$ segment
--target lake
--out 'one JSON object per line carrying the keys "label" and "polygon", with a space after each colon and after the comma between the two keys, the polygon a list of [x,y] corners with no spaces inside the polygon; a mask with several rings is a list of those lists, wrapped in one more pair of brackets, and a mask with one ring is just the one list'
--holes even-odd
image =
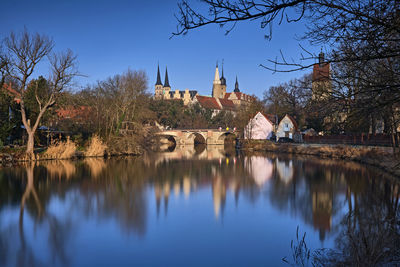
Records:
{"label": "lake", "polygon": [[299,263],[308,250],[322,266],[329,263],[352,264],[359,262],[366,264],[388,264],[399,259],[399,204],[400,189],[398,181],[373,168],[351,162],[276,154],[259,153],[245,154],[218,147],[196,146],[176,149],[171,152],[152,153],[137,157],[104,159],[92,158],[75,161],[47,161],[34,165],[0,169],[0,266],[290,266],[283,259],[290,263]]}

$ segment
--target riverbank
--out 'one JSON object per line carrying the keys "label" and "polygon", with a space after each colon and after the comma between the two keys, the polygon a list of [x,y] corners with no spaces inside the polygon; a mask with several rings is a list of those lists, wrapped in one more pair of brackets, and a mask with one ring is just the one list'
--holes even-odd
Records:
{"label": "riverbank", "polygon": [[57,143],[45,148],[36,148],[33,158],[28,158],[25,152],[27,148],[23,146],[19,147],[5,147],[0,150],[0,166],[4,166],[8,167],[26,162],[32,162],[54,160],[77,159],[101,157],[136,156],[144,154],[144,148],[136,140],[127,138],[114,138],[105,143],[98,137],[95,135],[85,147],[79,147],[73,142],[69,140]]}
{"label": "riverbank", "polygon": [[330,158],[348,160],[371,165],[379,168],[395,176],[400,177],[400,162],[397,155],[394,154],[392,148],[388,147],[357,146],[341,145],[313,144],[280,143],[276,143],[264,140],[254,140],[250,141],[243,142],[242,149],[245,151],[265,151],[270,152],[317,156],[321,158]]}

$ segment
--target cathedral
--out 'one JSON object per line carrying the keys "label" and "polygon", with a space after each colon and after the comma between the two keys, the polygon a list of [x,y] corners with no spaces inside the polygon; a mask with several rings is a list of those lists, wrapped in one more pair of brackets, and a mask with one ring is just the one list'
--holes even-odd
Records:
{"label": "cathedral", "polygon": [[196,103],[199,103],[202,107],[212,109],[215,111],[225,110],[234,111],[243,106],[250,105],[255,99],[254,97],[241,92],[239,88],[239,84],[236,76],[235,89],[230,93],[227,92],[227,87],[226,80],[224,76],[223,66],[222,69],[222,76],[220,77],[218,65],[217,63],[213,82],[211,96],[201,96],[194,90],[189,90],[187,89],[183,91],[176,90],[172,90],[169,82],[167,69],[166,68],[164,83],[162,85],[159,67],[157,69],[157,78],[155,86],[155,91],[154,98],[159,100],[163,99],[168,100],[182,100],[185,106]]}
{"label": "cathedral", "polygon": [[157,80],[155,86],[155,93],[154,98],[159,100],[163,99],[168,100],[176,99],[180,99],[183,101],[184,105],[188,105],[192,102],[194,97],[197,95],[197,91],[187,89],[183,91],[179,91],[179,90],[172,91],[169,83],[168,72],[166,67],[165,75],[164,84],[162,84],[161,79],[159,67],[158,65],[157,72]]}

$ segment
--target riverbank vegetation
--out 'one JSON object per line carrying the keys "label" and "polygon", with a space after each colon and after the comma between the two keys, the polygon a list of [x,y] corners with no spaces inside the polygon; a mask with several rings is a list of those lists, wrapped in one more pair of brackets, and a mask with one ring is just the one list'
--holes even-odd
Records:
{"label": "riverbank vegetation", "polygon": [[400,166],[398,163],[398,157],[397,153],[393,153],[392,149],[388,147],[358,146],[342,145],[310,144],[294,144],[276,143],[265,140],[248,140],[243,143],[243,151],[255,152],[259,151],[264,152],[266,151],[279,153],[292,154],[316,156],[319,158],[328,158],[348,160],[362,163],[377,167],[395,176],[400,177]]}
{"label": "riverbank vegetation", "polygon": [[[73,78],[79,74],[76,68],[77,59],[69,49],[62,53],[53,53],[54,43],[48,36],[29,33],[26,29],[19,34],[12,33],[1,42],[0,53],[0,146],[24,146],[29,158],[33,156],[33,148],[45,149],[56,141],[66,141],[67,135],[76,145],[78,150],[89,146],[92,136],[98,136],[107,147],[107,154],[137,154],[154,145],[153,133],[163,128],[237,128],[240,132],[256,112],[261,111],[272,115],[278,120],[288,114],[295,118],[300,130],[311,129],[325,135],[369,132],[373,134],[380,132],[391,135],[393,146],[400,146],[399,58],[399,16],[397,1],[378,1],[368,4],[363,1],[343,2],[334,0],[325,2],[307,1],[271,1],[270,5],[261,1],[235,2],[219,1],[203,1],[211,10],[211,17],[191,8],[189,1],[182,1],[179,6],[177,35],[207,24],[223,25],[256,18],[262,20],[262,27],[270,25],[279,17],[287,16],[288,21],[295,22],[301,18],[309,27],[303,38],[314,44],[327,46],[326,52],[316,55],[307,50],[309,57],[302,57],[300,63],[288,63],[282,55],[282,61],[272,60],[273,66],[265,67],[277,71],[291,71],[313,67],[329,68],[325,75],[308,75],[268,88],[262,99],[234,112],[223,110],[216,114],[196,104],[186,106],[179,100],[154,100],[149,92],[148,77],[142,70],[128,70],[78,90],[73,87]],[[48,57],[51,76],[32,78],[37,65]],[[292,18],[293,14],[298,14],[297,19]]]}

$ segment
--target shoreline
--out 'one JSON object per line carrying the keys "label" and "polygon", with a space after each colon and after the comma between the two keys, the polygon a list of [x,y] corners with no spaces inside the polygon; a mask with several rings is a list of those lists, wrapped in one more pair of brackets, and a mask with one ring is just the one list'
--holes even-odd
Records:
{"label": "shoreline", "polygon": [[[269,152],[296,155],[306,155],[313,156],[324,159],[336,159],[347,160],[373,166],[389,174],[400,178],[400,160],[398,160],[391,147],[378,147],[342,145],[320,144],[277,143],[265,140],[253,140],[242,143],[241,151],[248,152]],[[135,151],[140,153],[106,153],[103,155],[98,155],[86,156],[83,152],[78,151],[71,157],[67,158],[47,157],[43,157],[37,152],[35,160],[29,160],[25,158],[25,154],[20,150],[12,152],[13,151],[0,152],[0,167],[7,167],[16,166],[31,162],[35,163],[39,162],[57,160],[73,160],[89,158],[105,158],[134,157],[143,155],[143,151]]]}
{"label": "shoreline", "polygon": [[130,157],[134,157],[143,155],[143,153],[118,153],[99,155],[86,156],[83,152],[77,152],[74,156],[66,158],[48,157],[40,157],[39,153],[35,154],[35,160],[25,158],[24,154],[20,153],[8,153],[0,152],[0,168],[5,167],[9,167],[22,165],[28,163],[33,163],[50,161],[65,160],[75,160],[91,158],[107,158]]}
{"label": "shoreline", "polygon": [[243,151],[258,151],[280,153],[300,155],[306,155],[315,156],[321,158],[326,158],[348,160],[376,167],[390,174],[399,178],[400,176],[400,161],[398,161],[391,147],[378,147],[342,145],[318,144],[308,144],[286,143],[277,143],[261,140],[263,141],[251,141],[243,143],[242,148]]}

